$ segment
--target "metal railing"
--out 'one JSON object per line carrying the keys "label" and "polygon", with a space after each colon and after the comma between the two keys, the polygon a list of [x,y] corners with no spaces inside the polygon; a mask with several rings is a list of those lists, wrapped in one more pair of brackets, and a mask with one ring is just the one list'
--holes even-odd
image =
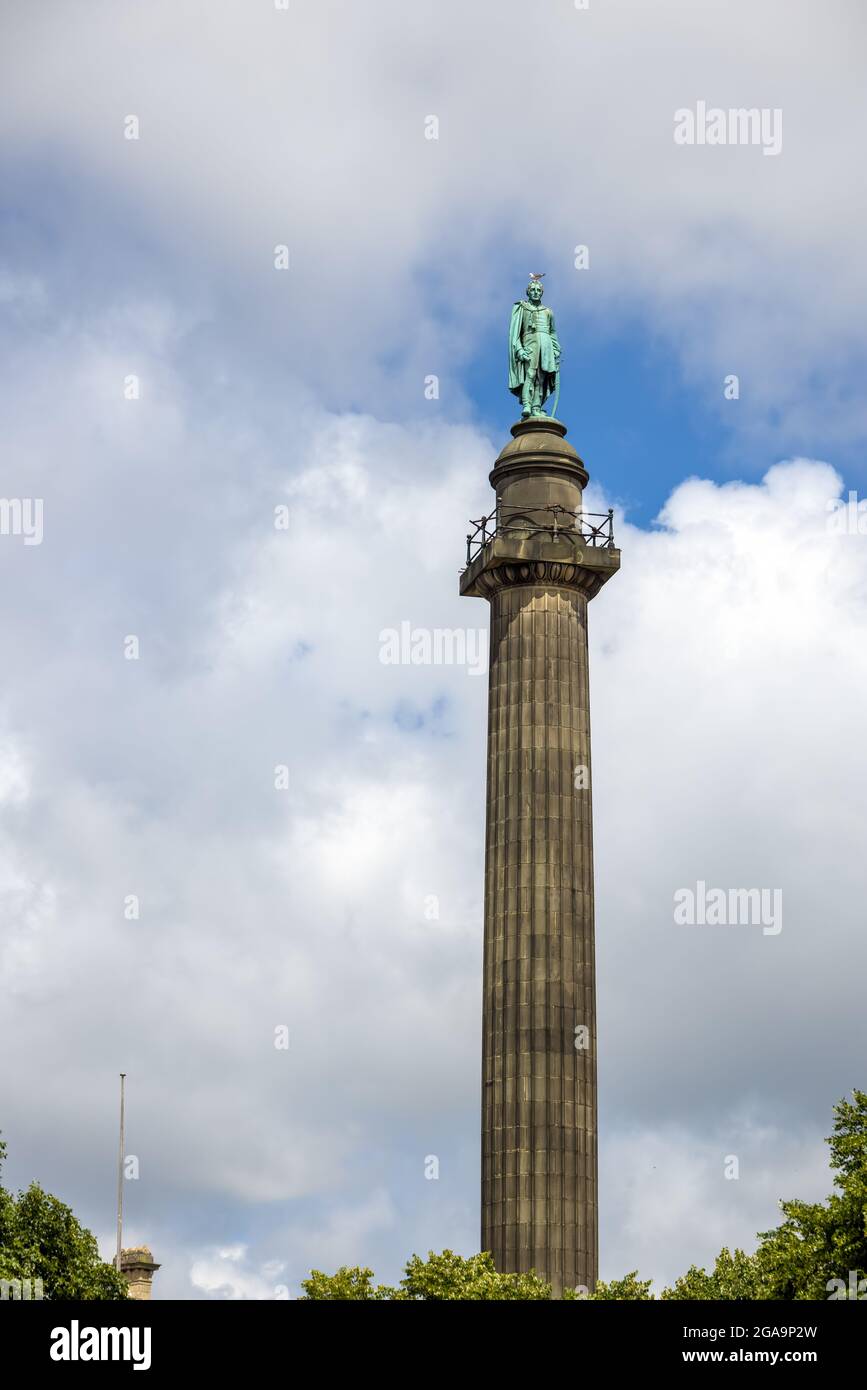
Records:
{"label": "metal railing", "polygon": [[[523,508],[502,506],[499,502],[494,511],[476,521],[471,519],[470,523],[476,529],[467,535],[467,566],[471,563],[494,537],[519,533],[526,536],[542,534],[556,538],[561,534],[580,539],[586,546],[614,548],[613,508],[604,513],[574,512],[558,505],[543,507],[530,506]],[[540,516],[546,519],[540,523]]]}

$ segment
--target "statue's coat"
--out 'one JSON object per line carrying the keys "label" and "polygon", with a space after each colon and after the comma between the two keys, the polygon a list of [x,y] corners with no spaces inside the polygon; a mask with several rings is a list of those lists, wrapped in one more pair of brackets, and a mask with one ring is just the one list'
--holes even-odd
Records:
{"label": "statue's coat", "polygon": [[[525,366],[518,354],[518,349],[521,344],[525,314],[534,313],[534,306],[524,299],[513,304],[509,333],[509,377],[508,388],[515,396],[521,396],[525,378]],[[543,400],[552,394],[555,388],[559,343],[557,338],[553,312],[546,306],[539,306],[547,313],[549,322],[549,334],[540,334],[540,366],[543,376]]]}

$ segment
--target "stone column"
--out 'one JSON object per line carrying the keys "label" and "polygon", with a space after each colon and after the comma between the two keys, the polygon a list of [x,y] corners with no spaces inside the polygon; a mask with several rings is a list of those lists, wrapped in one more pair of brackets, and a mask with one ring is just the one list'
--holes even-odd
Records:
{"label": "stone column", "polygon": [[562,1293],[563,1287],[595,1286],[598,1264],[595,974],[587,603],[619,566],[619,552],[607,544],[588,545],[577,517],[588,475],[559,422],[537,418],[516,425],[490,476],[498,501],[496,532],[462,574],[461,593],[488,598],[491,605],[487,781],[482,1068],[482,1249],[492,1251],[498,1270],[523,1272],[534,1269]]}

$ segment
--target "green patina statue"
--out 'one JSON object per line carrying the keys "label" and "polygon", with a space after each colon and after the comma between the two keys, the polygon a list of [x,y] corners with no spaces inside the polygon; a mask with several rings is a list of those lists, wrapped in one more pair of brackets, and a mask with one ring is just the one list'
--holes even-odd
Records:
{"label": "green patina statue", "polygon": [[509,334],[509,391],[521,400],[522,419],[544,416],[543,404],[547,398],[556,392],[554,410],[559,396],[559,366],[561,350],[557,336],[552,309],[541,306],[543,291],[542,274],[532,273],[526,291],[527,299],[517,301],[513,306]]}

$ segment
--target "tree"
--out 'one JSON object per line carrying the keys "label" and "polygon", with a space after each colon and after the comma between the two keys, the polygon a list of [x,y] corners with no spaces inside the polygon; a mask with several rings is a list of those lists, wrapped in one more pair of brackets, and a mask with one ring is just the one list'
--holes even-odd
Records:
{"label": "tree", "polygon": [[[0,1185],[0,1280],[42,1279],[44,1298],[55,1300],[115,1300],[129,1297],[127,1281],[121,1273],[101,1260],[95,1236],[80,1224],[69,1207],[44,1190],[35,1182],[15,1196]],[[7,1147],[0,1140],[0,1171]]]}
{"label": "tree", "polygon": [[380,1297],[378,1291],[372,1287],[373,1271],[369,1268],[343,1266],[332,1276],[313,1269],[309,1277],[301,1283],[305,1292],[303,1301],[373,1301]]}
{"label": "tree", "polygon": [[777,1227],[759,1234],[757,1251],[751,1256],[737,1249],[732,1256],[726,1248],[719,1255],[712,1275],[693,1267],[660,1296],[667,1299],[788,1300],[826,1299],[834,1292],[844,1297],[866,1277],[867,1267],[867,1093],[855,1089],[852,1101],[841,1100],[834,1108],[834,1132],[828,1139],[836,1191],[823,1203],[809,1203],[794,1199],[780,1202],[785,1220]]}
{"label": "tree", "polygon": [[414,1254],[405,1266],[405,1275],[397,1289],[386,1285],[372,1286],[373,1273],[371,1269],[342,1267],[332,1277],[315,1270],[302,1284],[305,1300],[343,1300],[436,1301],[461,1300],[483,1301],[506,1300],[537,1301],[551,1299],[551,1286],[531,1272],[526,1274],[503,1274],[496,1272],[491,1254],[483,1253],[466,1258],[445,1249],[440,1255],[430,1251],[426,1261]]}
{"label": "tree", "polygon": [[845,1285],[867,1279],[867,1093],[855,1089],[852,1102],[842,1101],[834,1107],[834,1132],[828,1139],[836,1190],[824,1204],[791,1200],[780,1203],[785,1219],[778,1228],[760,1233],[756,1259],[761,1298],[780,1300],[828,1299],[830,1283],[838,1279]]}
{"label": "tree", "polygon": [[464,1258],[446,1249],[439,1256],[430,1251],[426,1262],[414,1254],[407,1264],[405,1276],[401,1281],[401,1298],[428,1301],[461,1300],[486,1301],[501,1300],[542,1301],[551,1299],[551,1286],[532,1272],[521,1274],[503,1274],[496,1271],[491,1253],[484,1253]]}
{"label": "tree", "polygon": [[732,1254],[725,1247],[717,1257],[713,1272],[709,1274],[702,1268],[691,1266],[687,1273],[676,1280],[672,1288],[665,1288],[659,1297],[664,1300],[705,1301],[712,1300],[740,1301],[759,1299],[758,1279],[754,1256],[749,1256],[738,1248]]}
{"label": "tree", "polygon": [[[659,1295],[662,1300],[703,1301],[803,1300],[851,1297],[861,1284],[861,1297],[867,1296],[867,1093],[855,1090],[852,1101],[840,1101],[834,1108],[834,1131],[828,1140],[836,1190],[824,1204],[789,1200],[780,1203],[785,1219],[779,1227],[759,1234],[755,1254],[723,1248],[710,1272],[694,1266]],[[413,1254],[398,1289],[373,1285],[371,1269],[343,1267],[332,1277],[315,1270],[303,1284],[306,1299],[429,1300],[551,1300],[551,1286],[534,1274],[499,1274],[490,1253],[464,1258],[447,1250],[438,1255],[430,1252],[426,1261]],[[589,1300],[652,1300],[651,1280],[642,1280],[635,1270],[621,1279],[598,1283]],[[579,1298],[572,1289],[564,1291],[564,1301]]]}
{"label": "tree", "polygon": [[608,1282],[598,1281],[595,1290],[588,1298],[596,1301],[619,1300],[640,1301],[648,1301],[653,1299],[653,1295],[649,1291],[652,1280],[643,1281],[639,1279],[637,1271],[633,1271],[621,1279]]}

